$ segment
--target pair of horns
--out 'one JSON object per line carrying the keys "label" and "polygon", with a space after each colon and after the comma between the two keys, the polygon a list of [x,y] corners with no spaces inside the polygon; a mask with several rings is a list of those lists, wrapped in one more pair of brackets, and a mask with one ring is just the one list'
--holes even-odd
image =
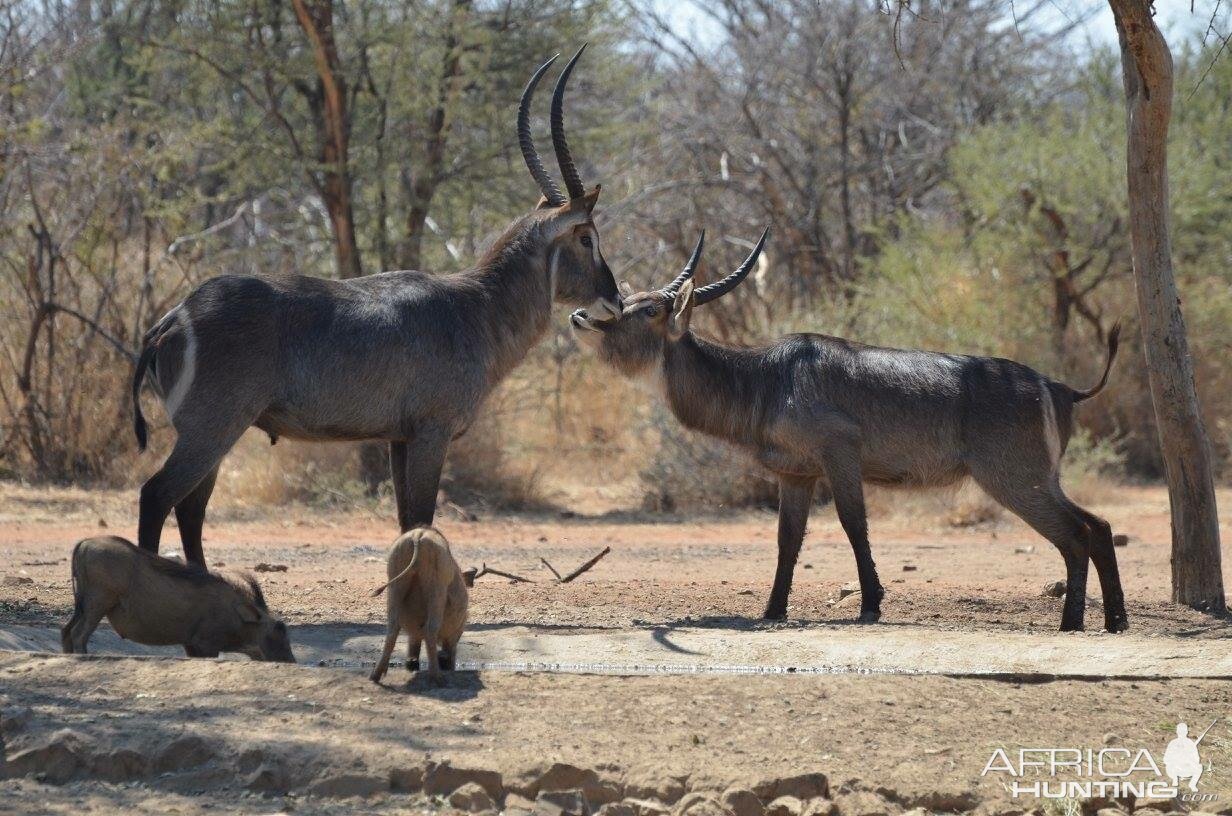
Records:
{"label": "pair of horns", "polygon": [[554,206],[564,205],[570,199],[581,198],[585,193],[584,186],[567,144],[563,121],[563,102],[566,85],[573,69],[586,47],[584,44],[566,65],[557,82],[552,96],[550,119],[552,139],[557,159],[568,194],[568,198],[562,193],[548,173],[536,150],[530,128],[530,105],[536,88],[542,76],[560,55],[555,55],[545,62],[533,75],[525,88],[521,98],[517,121],[518,140],[525,161],[531,174],[547,201]]}
{"label": "pair of horns", "polygon": [[[738,286],[754,267],[763,249],[769,234],[769,228],[766,228],[749,255],[737,269],[723,279],[695,290],[695,305],[699,306],[723,296]],[[693,276],[701,256],[704,244],[705,234],[703,230],[693,251],[682,272],[661,291],[669,297],[674,297],[685,282]]]}

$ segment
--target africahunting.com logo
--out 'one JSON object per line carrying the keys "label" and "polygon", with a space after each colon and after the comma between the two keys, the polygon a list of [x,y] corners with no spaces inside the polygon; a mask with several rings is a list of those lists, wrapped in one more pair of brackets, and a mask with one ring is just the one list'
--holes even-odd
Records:
{"label": "africahunting.com logo", "polygon": [[1162,766],[1151,751],[1145,748],[1134,749],[1112,746],[1095,749],[1070,747],[995,749],[981,773],[982,778],[992,776],[1004,785],[1013,797],[1026,796],[1043,799],[1088,798],[1096,797],[1177,798],[1187,802],[1209,802],[1217,800],[1218,794],[1200,792],[1199,783],[1210,770],[1209,760],[1204,766],[1199,751],[1200,743],[1216,723],[1212,722],[1196,739],[1191,737],[1186,722],[1176,725],[1176,737],[1169,742],[1162,753]]}

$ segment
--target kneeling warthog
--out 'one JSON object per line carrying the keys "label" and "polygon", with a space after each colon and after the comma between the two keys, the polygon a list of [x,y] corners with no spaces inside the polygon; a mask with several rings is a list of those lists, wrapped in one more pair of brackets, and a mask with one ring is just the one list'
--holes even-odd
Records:
{"label": "kneeling warthog", "polygon": [[259,585],[253,576],[215,573],[152,554],[119,537],[107,536],[83,539],[74,548],[71,567],[74,596],[74,614],[62,630],[62,646],[65,653],[86,653],[88,640],[104,616],[123,638],[147,645],[182,645],[189,657],[216,657],[221,652],[240,652],[255,660],[295,662],[285,623],[271,616]]}
{"label": "kneeling warthog", "polygon": [[452,670],[455,664],[457,647],[466,622],[468,603],[468,582],[461,572],[443,535],[433,527],[413,529],[399,537],[391,548],[387,564],[388,582],[372,592],[374,598],[389,588],[387,599],[387,634],[382,655],[369,679],[378,683],[386,672],[399,633],[405,630],[408,636],[408,670],[418,671],[421,642],[426,644],[429,680],[438,686],[444,683],[441,668]]}

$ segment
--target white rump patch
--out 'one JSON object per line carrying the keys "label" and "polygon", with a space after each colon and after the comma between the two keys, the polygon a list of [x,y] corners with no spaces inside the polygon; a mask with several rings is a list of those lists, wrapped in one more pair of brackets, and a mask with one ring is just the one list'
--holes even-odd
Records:
{"label": "white rump patch", "polygon": [[1061,455],[1061,446],[1059,432],[1054,403],[1046,382],[1041,380],[1039,385],[1040,389],[1040,398],[1043,420],[1043,429],[1044,439],[1049,455],[1050,461],[1054,469],[1058,465]]}
{"label": "white rump patch", "polygon": [[183,328],[185,341],[182,364],[178,377],[173,387],[167,395],[164,401],[164,407],[169,418],[173,420],[187,395],[195,377],[197,351],[198,345],[191,319],[185,307],[180,306],[177,319]]}

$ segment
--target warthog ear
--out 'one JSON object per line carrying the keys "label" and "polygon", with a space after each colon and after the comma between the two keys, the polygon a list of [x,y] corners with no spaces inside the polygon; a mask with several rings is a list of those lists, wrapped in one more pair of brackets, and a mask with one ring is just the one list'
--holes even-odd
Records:
{"label": "warthog ear", "polygon": [[472,588],[478,571],[477,569],[472,567],[462,572],[464,583],[468,588]]}
{"label": "warthog ear", "polygon": [[683,284],[675,297],[672,309],[672,313],[668,319],[667,329],[669,340],[678,341],[688,329],[694,304],[694,282],[690,279]]}
{"label": "warthog ear", "polygon": [[246,602],[239,605],[238,613],[242,622],[246,624],[255,624],[261,622],[261,612],[254,604]]}

